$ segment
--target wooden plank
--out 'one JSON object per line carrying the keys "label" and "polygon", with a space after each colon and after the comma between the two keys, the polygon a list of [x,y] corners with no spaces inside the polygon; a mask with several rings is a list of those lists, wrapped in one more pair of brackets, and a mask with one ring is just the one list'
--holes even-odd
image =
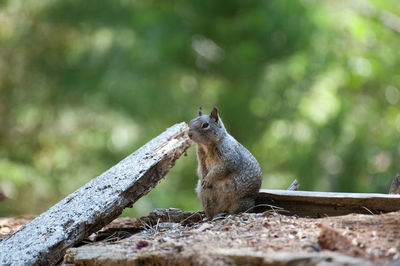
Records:
{"label": "wooden plank", "polygon": [[65,198],[8,238],[0,242],[0,265],[54,265],[63,257],[65,250],[104,226],[120,215],[124,208],[130,206],[138,199],[152,189],[174,164],[177,158],[192,144],[187,135],[188,126],[185,122],[173,126],[146,144],[113,167],[77,190]]}
{"label": "wooden plank", "polygon": [[350,193],[328,192],[297,191],[283,190],[275,190],[261,189],[255,204],[262,205],[255,210],[260,211],[271,209],[271,207],[265,205],[272,205],[283,209],[283,213],[287,213],[291,215],[298,215],[304,217],[319,217],[344,215],[352,213],[371,214],[376,214],[396,211],[400,210],[400,195],[394,195],[374,193]]}

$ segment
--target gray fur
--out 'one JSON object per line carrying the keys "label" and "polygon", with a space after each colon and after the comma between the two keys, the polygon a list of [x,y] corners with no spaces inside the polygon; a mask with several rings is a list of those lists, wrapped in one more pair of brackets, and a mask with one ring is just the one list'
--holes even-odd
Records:
{"label": "gray fur", "polygon": [[256,196],[261,186],[262,174],[259,164],[252,154],[229,134],[218,114],[218,110],[215,107],[210,115],[202,115],[195,118],[190,122],[189,136],[197,145],[197,150],[198,168],[197,172],[199,179],[196,190],[201,202],[206,215],[210,219],[218,214],[225,213],[233,214],[245,211],[253,207]]}

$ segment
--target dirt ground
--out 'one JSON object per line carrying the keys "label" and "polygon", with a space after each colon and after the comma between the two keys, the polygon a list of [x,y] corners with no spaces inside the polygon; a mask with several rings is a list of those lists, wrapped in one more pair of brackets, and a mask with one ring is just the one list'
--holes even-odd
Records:
{"label": "dirt ground", "polygon": [[35,218],[35,216],[30,215],[28,216],[8,217],[0,217],[0,241],[1,241],[8,236],[12,234],[21,228],[21,227]]}
{"label": "dirt ground", "polygon": [[[341,265],[391,265],[400,265],[400,212],[396,212],[378,215],[369,215],[353,214],[342,216],[319,218],[304,218],[283,215],[272,211],[261,213],[246,213],[218,218],[211,221],[202,220],[197,213],[190,214],[181,219],[169,215],[169,208],[163,217],[155,215],[141,218],[119,218],[75,247],[68,250],[64,260],[64,265],[117,265],[126,264],[141,265],[145,264],[160,265],[168,264],[193,265],[261,265]],[[0,218],[0,240],[15,231],[33,217],[16,217],[14,218]]]}

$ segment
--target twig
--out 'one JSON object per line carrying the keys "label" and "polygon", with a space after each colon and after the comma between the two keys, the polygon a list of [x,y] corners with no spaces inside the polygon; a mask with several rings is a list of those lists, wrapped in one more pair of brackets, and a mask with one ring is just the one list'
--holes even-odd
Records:
{"label": "twig", "polygon": [[201,218],[205,216],[200,213],[202,212],[194,212],[194,213],[187,217],[181,221],[180,222],[181,225],[185,225],[186,224],[185,222],[191,218],[196,215],[200,215]]}
{"label": "twig", "polygon": [[296,191],[299,189],[300,185],[298,181],[296,180],[298,179],[295,179],[288,188],[287,190]]}
{"label": "twig", "polygon": [[369,212],[370,214],[374,215],[374,214],[371,210],[364,206],[361,207],[363,208]]}
{"label": "twig", "polygon": [[394,178],[392,182],[390,187],[388,195],[389,194],[399,194],[400,188],[400,176],[398,173]]}
{"label": "twig", "polygon": [[269,212],[277,213],[280,212],[285,212],[289,213],[290,212],[284,209],[283,208],[268,204],[257,204],[256,206],[252,207],[245,211],[247,212],[252,209],[254,208],[261,207],[269,207],[272,209],[268,211],[264,211],[264,213]]}

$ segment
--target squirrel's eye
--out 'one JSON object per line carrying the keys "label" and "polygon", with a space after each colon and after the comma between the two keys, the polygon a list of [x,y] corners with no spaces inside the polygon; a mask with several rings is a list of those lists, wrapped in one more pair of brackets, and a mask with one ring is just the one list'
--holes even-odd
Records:
{"label": "squirrel's eye", "polygon": [[207,128],[209,125],[210,124],[206,122],[202,124],[202,128]]}

